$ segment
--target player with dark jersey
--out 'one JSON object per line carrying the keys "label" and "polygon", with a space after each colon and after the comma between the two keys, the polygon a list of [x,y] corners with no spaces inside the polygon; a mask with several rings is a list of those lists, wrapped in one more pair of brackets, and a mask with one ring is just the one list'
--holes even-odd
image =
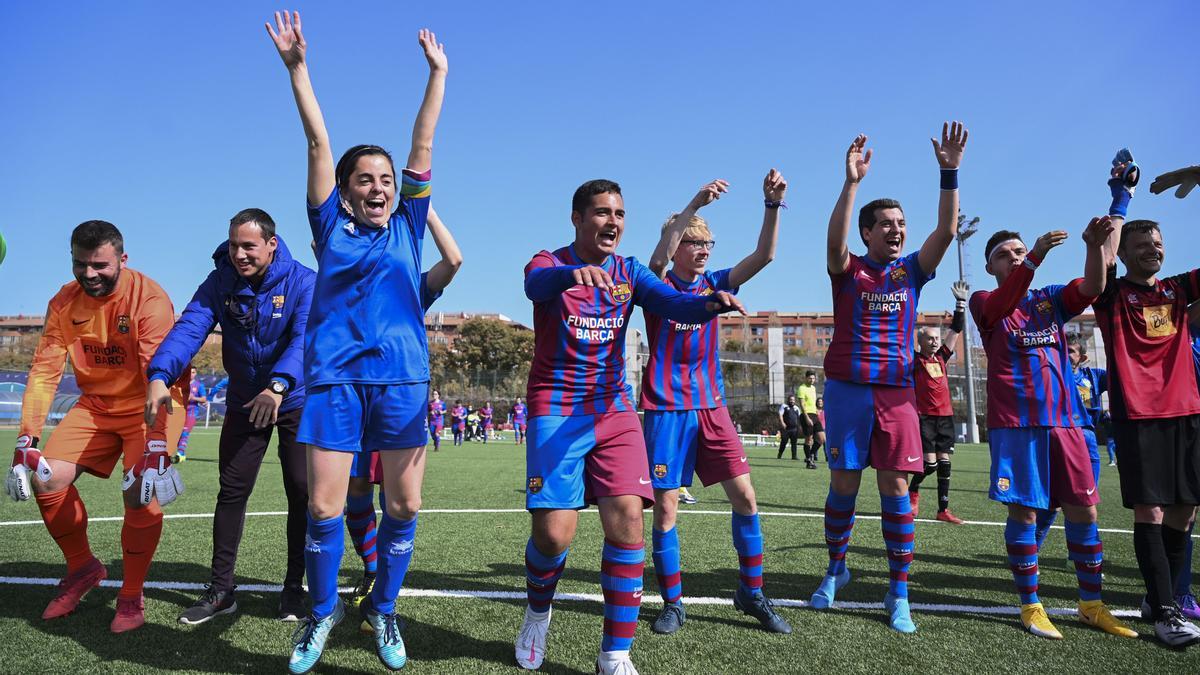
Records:
{"label": "player with dark jersey", "polygon": [[920,329],[918,336],[919,349],[914,355],[914,381],[924,459],[924,472],[913,475],[909,485],[909,494],[913,517],[918,517],[920,496],[919,487],[927,476],[937,473],[938,509],[936,520],[958,525],[964,522],[948,510],[951,472],[951,456],[954,452],[955,437],[953,411],[950,397],[947,362],[952,356],[960,336],[965,327],[965,311],[968,288],[965,282],[958,281],[951,285],[956,304],[949,332],[944,342],[938,329],[931,327]]}
{"label": "player with dark jersey", "polygon": [[985,249],[986,269],[1000,283],[996,291],[977,291],[969,303],[987,355],[988,426],[991,457],[990,498],[1008,507],[1005,535],[1009,563],[1020,598],[1020,620],[1032,634],[1057,640],[1063,637],[1050,620],[1039,598],[1039,548],[1036,537],[1036,512],[1062,506],[1070,559],[1074,562],[1079,590],[1078,613],[1081,621],[1116,636],[1137,638],[1137,634],[1114,617],[1101,600],[1103,556],[1095,506],[1099,501],[1088,450],[1078,419],[1082,404],[1073,377],[1065,343],[1064,325],[1084,310],[1105,288],[1105,243],[1112,224],[1108,216],[1092,219],[1084,233],[1087,250],[1084,277],[1059,285],[1029,290],[1035,271],[1051,249],[1067,240],[1066,231],[1053,231],[1041,236],[1029,251],[1018,233],[1002,229],[990,238]]}
{"label": "player with dark jersey", "polygon": [[[734,548],[739,560],[739,585],[734,597],[735,607],[758,620],[769,632],[790,633],[791,629],[763,593],[763,539],[746,455],[725,403],[718,351],[719,331],[716,321],[699,324],[674,321],[644,309],[650,356],[643,373],[641,396],[647,452],[655,498],[652,539],[654,567],[665,606],[652,626],[655,633],[672,634],[682,627],[686,617],[682,600],[681,557],[676,521],[680,487],[690,486],[695,472],[705,486],[720,483],[730,500]],[[683,211],[668,218],[650,262],[650,270],[679,292],[706,297],[718,291],[735,292],[774,259],[781,208],[787,187],[782,175],[772,168],[763,183],[765,211],[756,249],[732,268],[715,271],[705,270],[715,241],[707,222],[696,213],[727,190],[727,183],[719,179],[703,187]]]}
{"label": "player with dark jersey", "polygon": [[825,357],[827,458],[832,475],[825,510],[825,535],[829,557],[827,573],[811,599],[813,608],[824,609],[833,605],[837,590],[851,580],[845,559],[853,526],[858,491],[864,468],[875,467],[882,511],[882,526],[889,566],[889,587],[884,599],[890,626],[901,633],[915,632],[908,601],[908,576],[913,557],[914,526],[908,494],[908,474],[922,472],[922,448],[912,377],[915,325],[920,291],[931,278],[956,235],[958,218],[958,170],[969,133],[960,122],[944,125],[940,142],[931,138],[941,177],[937,226],[916,254],[902,255],[907,233],[905,215],[898,201],[885,199],[870,202],[860,210],[858,231],[868,253],[864,256],[851,254],[848,247],[855,195],[870,166],[872,150],[864,150],[866,135],[857,137],[846,152],[844,185],[828,225],[827,266],[833,292],[835,324],[833,340]]}
{"label": "player with dark jersey", "polygon": [[619,185],[609,180],[592,180],[578,187],[573,198],[571,218],[576,230],[575,242],[555,251],[539,251],[525,268],[525,293],[534,304],[535,352],[527,386],[530,414],[527,452],[526,505],[532,516],[532,533],[525,550],[528,604],[515,645],[516,660],[523,669],[538,669],[544,658],[553,597],[576,528],[579,509],[597,503],[605,538],[601,566],[601,585],[604,592],[604,631],[596,667],[598,673],[637,673],[629,657],[641,600],[644,563],[642,510],[654,502],[644,440],[625,373],[625,335],[634,304],[670,319],[689,324],[706,323],[718,312],[742,307],[735,297],[723,290],[704,297],[681,293],[663,282],[634,258],[621,257],[614,253],[623,233],[625,211]]}

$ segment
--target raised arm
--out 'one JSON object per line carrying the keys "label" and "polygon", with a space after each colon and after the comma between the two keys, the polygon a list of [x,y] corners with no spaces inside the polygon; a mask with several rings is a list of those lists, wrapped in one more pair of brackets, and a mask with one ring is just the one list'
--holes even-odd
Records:
{"label": "raised arm", "polygon": [[950,331],[943,344],[948,351],[954,352],[961,335],[965,328],[965,315],[967,299],[969,295],[969,286],[963,281],[957,281],[952,284],[951,289],[952,294],[955,299],[955,310],[951,320]]}
{"label": "raised arm", "polygon": [[930,139],[940,168],[941,180],[937,226],[921,247],[918,257],[918,262],[927,276],[933,275],[957,234],[959,208],[958,171],[969,134],[962,122],[948,122],[943,124],[941,143],[934,139]]}
{"label": "raised arm", "polygon": [[329,196],[335,185],[335,167],[325,123],[310,80],[306,59],[307,44],[301,32],[301,20],[298,12],[280,14],[275,12],[276,27],[266,22],[267,30],[289,73],[293,93],[304,129],[308,150],[308,174],[307,197],[308,203],[314,206],[322,204]]}
{"label": "raised arm", "polygon": [[727,291],[721,291],[705,296],[682,293],[653,275],[645,266],[637,262],[632,271],[634,282],[634,303],[660,316],[682,323],[705,323],[719,314],[736,310],[745,316],[745,308],[737,298]]}
{"label": "raised arm", "polygon": [[463,257],[451,233],[437,215],[432,207],[428,211],[427,230],[431,234],[441,256],[440,260],[431,267],[427,275],[427,286],[432,293],[439,293],[447,287],[459,269],[463,261]]}
{"label": "raised arm", "polygon": [[420,29],[418,39],[429,65],[429,76],[423,99],[414,124],[411,147],[406,166],[413,171],[422,172],[430,170],[434,135],[444,98],[446,76],[448,71],[448,63],[443,44],[437,42],[435,33],[427,29]]}
{"label": "raised arm", "polygon": [[1109,215],[1098,218],[1092,218],[1082,236],[1086,245],[1086,252],[1083,282],[1079,287],[1080,294],[1093,300],[1105,291],[1107,275],[1107,269],[1110,259],[1107,255],[1109,237],[1115,228],[1113,220]]}
{"label": "raised arm", "polygon": [[853,219],[854,202],[859,184],[869,170],[873,150],[863,151],[868,137],[860,133],[852,143],[847,152],[845,166],[845,181],[829,221],[827,239],[827,266],[830,274],[840,274],[846,271],[849,264],[848,240]]}
{"label": "raised arm", "polygon": [[685,208],[673,218],[670,226],[665,229],[650,259],[649,268],[660,279],[664,277],[669,263],[676,251],[692,217],[703,207],[720,198],[721,194],[728,191],[728,183],[721,179],[717,179],[702,187]]}
{"label": "raised arm", "polygon": [[1057,230],[1046,233],[1037,239],[1032,250],[1025,256],[1024,261],[1013,268],[1004,281],[996,291],[986,294],[981,309],[972,304],[972,311],[976,316],[977,324],[983,329],[991,328],[1012,313],[1031,285],[1036,270],[1050,250],[1066,241],[1068,236],[1065,231]]}
{"label": "raised arm", "polygon": [[740,286],[752,278],[774,259],[775,255],[781,207],[786,207],[784,200],[788,184],[780,172],[772,168],[764,180],[763,186],[764,202],[764,216],[756,249],[733,268],[730,274],[730,285],[735,288]]}
{"label": "raised arm", "polygon": [[1122,148],[1113,159],[1108,184],[1112,198],[1109,210],[1109,215],[1112,221],[1113,228],[1104,245],[1104,258],[1115,264],[1122,228],[1126,219],[1128,207],[1140,178],[1140,169],[1127,148]]}

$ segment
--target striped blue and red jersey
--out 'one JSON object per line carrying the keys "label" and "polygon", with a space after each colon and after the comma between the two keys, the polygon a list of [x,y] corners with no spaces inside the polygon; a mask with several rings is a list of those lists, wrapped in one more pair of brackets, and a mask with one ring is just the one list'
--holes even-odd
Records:
{"label": "striped blue and red jersey", "polygon": [[429,426],[440,428],[444,426],[444,415],[446,411],[444,401],[440,400],[430,401],[428,408]]}
{"label": "striped blue and red jersey", "polygon": [[524,403],[516,403],[511,407],[511,412],[514,424],[526,424],[527,408]]}
{"label": "striped blue and red jersey", "polygon": [[[645,309],[644,313],[649,345],[649,361],[643,373],[640,403],[643,410],[683,410],[710,409],[723,406],[723,382],[718,356],[719,335],[717,322],[693,323],[675,322]],[[669,270],[663,280],[678,291],[692,295],[705,296],[718,291],[736,292],[729,282],[731,268],[698,275],[692,283],[685,281]]]}
{"label": "striped blue and red jersey", "polygon": [[632,308],[637,305],[678,321],[690,323],[705,323],[715,316],[706,309],[706,297],[683,294],[663,282],[633,257],[610,256],[599,266],[609,274],[614,285],[610,291],[576,284],[573,275],[575,269],[586,266],[570,245],[552,252],[540,251],[525,268],[525,292],[534,303],[535,350],[527,387],[527,397],[530,416],[550,415],[570,416],[634,410],[632,391],[625,378],[625,337]]}
{"label": "striped blue and red jersey", "polygon": [[830,273],[834,303],[834,334],[824,361],[826,378],[859,383],[909,387],[913,385],[913,362],[917,308],[920,290],[935,274],[926,275],[918,261],[918,252],[885,264],[852,254],[847,269],[839,274]]}
{"label": "striped blue and red jersey", "polygon": [[1059,427],[1074,427],[1083,408],[1069,359],[1063,326],[1087,307],[1094,298],[1083,295],[1079,289],[1083,279],[1076,279],[1066,286],[1054,285],[1028,291],[1034,268],[1019,264],[997,291],[978,291],[970,298],[970,310],[980,332],[987,359],[988,428]]}

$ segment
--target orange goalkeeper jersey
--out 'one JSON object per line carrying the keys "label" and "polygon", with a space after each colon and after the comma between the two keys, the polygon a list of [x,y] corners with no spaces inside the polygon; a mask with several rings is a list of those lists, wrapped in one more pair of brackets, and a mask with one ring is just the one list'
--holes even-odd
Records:
{"label": "orange goalkeeper jersey", "polygon": [[21,434],[40,435],[69,356],[82,394],[77,405],[97,414],[125,415],[143,411],[147,391],[146,369],[154,353],[173,325],[173,306],[166,292],[155,282],[140,272],[127,268],[122,270],[114,293],[98,299],[87,295],[75,280],[67,284],[49,301],[44,329],[31,366],[23,399]]}

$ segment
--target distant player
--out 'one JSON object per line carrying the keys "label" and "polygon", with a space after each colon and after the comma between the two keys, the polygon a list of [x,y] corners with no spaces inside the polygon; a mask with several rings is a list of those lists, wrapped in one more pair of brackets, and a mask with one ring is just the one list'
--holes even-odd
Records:
{"label": "distant player", "polygon": [[[739,582],[734,597],[735,608],[754,618],[770,632],[791,633],[791,627],[763,593],[763,538],[746,455],[725,403],[719,356],[719,328],[716,321],[690,323],[673,321],[644,309],[650,357],[643,371],[640,402],[644,413],[644,433],[655,499],[652,537],[654,566],[664,606],[653,626],[655,633],[672,634],[682,627],[686,619],[681,578],[681,550],[676,523],[680,488],[690,486],[695,472],[705,486],[720,483],[731,503],[732,545],[738,556]],[[780,218],[787,186],[783,176],[773,168],[763,181],[764,215],[755,250],[731,268],[708,272],[707,264],[716,242],[707,222],[696,213],[728,189],[726,181],[717,180],[703,187],[681,212],[668,218],[648,268],[679,292],[705,297],[720,291],[735,293],[774,259]]]}
{"label": "distant player", "polygon": [[428,404],[428,418],[427,423],[430,437],[434,445],[434,451],[440,451],[440,441],[444,426],[444,419],[447,412],[445,402],[441,400],[439,391],[435,389],[432,392],[432,398]]}
{"label": "distant player", "polygon": [[811,469],[816,469],[816,448],[813,447],[818,424],[816,404],[817,393],[816,388],[816,373],[809,369],[805,374],[805,381],[796,387],[797,401],[801,411],[801,423],[800,432],[803,436],[803,446],[806,468]]}
{"label": "distant player", "polygon": [[623,233],[625,212],[619,185],[608,180],[592,180],[579,187],[573,196],[571,218],[576,231],[575,242],[555,251],[539,251],[525,268],[525,293],[534,304],[535,348],[528,384],[531,417],[527,453],[526,505],[532,516],[532,533],[525,550],[528,604],[515,645],[516,660],[523,669],[538,669],[543,663],[554,592],[577,528],[578,510],[597,503],[604,535],[600,578],[604,596],[604,631],[595,671],[603,675],[637,673],[629,657],[641,602],[644,559],[642,510],[654,502],[644,440],[625,372],[625,334],[634,304],[681,323],[702,324],[714,318],[715,312],[742,308],[738,300],[723,290],[704,297],[679,293],[636,260],[614,254]]}
{"label": "distant player", "polygon": [[190,380],[189,392],[185,420],[182,432],[177,445],[177,452],[173,459],[176,463],[186,461],[186,449],[188,445],[190,434],[197,421],[200,406],[208,407],[208,400],[205,386],[199,378],[196,368],[191,368],[188,376]]}
{"label": "distant player", "polygon": [[927,476],[937,473],[938,509],[936,520],[958,525],[964,522],[948,510],[951,473],[951,457],[954,453],[955,435],[953,411],[950,395],[947,364],[965,327],[965,314],[968,286],[962,281],[952,283],[952,293],[955,298],[955,309],[948,334],[944,342],[938,328],[928,327],[918,330],[918,349],[914,356],[914,381],[924,459],[924,472],[912,475],[908,489],[913,518],[919,514],[920,485]]}
{"label": "distant player", "polygon": [[453,438],[453,446],[462,446],[466,427],[467,407],[463,406],[461,400],[456,400],[455,404],[450,412]]}
{"label": "distant player", "polygon": [[[344,546],[344,513],[349,479],[357,454],[379,451],[386,501],[378,533],[378,576],[369,598],[360,604],[360,613],[372,628],[377,658],[389,669],[400,669],[408,660],[394,604],[412,560],[424,476],[429,367],[420,288],[421,256],[430,202],[433,140],[443,101],[448,64],[444,48],[430,31],[422,29],[417,37],[429,68],[423,99],[415,117],[406,165],[398,172],[389,152],[378,145],[353,145],[335,164],[328,132],[309,77],[299,13],[275,13],[275,26],[265,26],[288,72],[304,133],[308,158],[307,209],[319,266],[305,342],[306,398],[297,439],[309,445],[309,519],[306,548],[306,569],[312,612],[294,636],[288,670],[296,674],[312,671],[322,654],[331,630],[345,616],[337,582]],[[385,87],[358,91],[358,107],[379,110]],[[387,81],[396,66],[378,63],[380,82]]]}
{"label": "distant player", "polygon": [[980,332],[987,357],[988,428],[991,463],[989,498],[1008,506],[1005,534],[1008,559],[1020,599],[1020,619],[1025,628],[1035,635],[1058,640],[1063,637],[1050,620],[1039,598],[1039,547],[1036,535],[1037,511],[1062,507],[1070,559],[1074,562],[1078,584],[1080,621],[1114,635],[1134,638],[1138,635],[1113,616],[1101,599],[1103,555],[1095,505],[1100,501],[1083,429],[1077,424],[1083,407],[1071,370],[1063,327],[1105,290],[1105,243],[1113,225],[1108,216],[1092,219],[1083,235],[1087,250],[1083,276],[1068,283],[1029,290],[1034,274],[1050,250],[1067,240],[1066,231],[1051,231],[1040,237],[1030,251],[1016,232],[1002,230],[991,237],[985,247],[986,270],[998,280],[998,290],[973,293],[970,303],[971,313]]}
{"label": "distant player", "polygon": [[[71,236],[72,270],[76,280],[63,286],[50,301],[23,395],[20,435],[5,485],[7,494],[18,502],[35,497],[48,531],[64,555],[68,571],[41,617],[47,621],[73,613],[84,596],[107,577],[106,566],[90,550],[87,511],[74,484],[85,472],[107,479],[119,459],[122,463],[124,511],[121,539],[123,579],[110,629],[114,634],[133,630],[145,624],[143,585],[163,528],[162,507],[172,502],[184,487],[167,453],[181,432],[182,414],[162,415],[150,429],[142,419],[147,387],[146,366],[173,323],[173,306],[164,289],[143,274],[127,267],[122,235],[112,223],[93,219],[76,226]],[[38,442],[68,357],[82,395],[55,429],[42,452]],[[175,405],[185,406],[182,382],[176,382],[171,395]]]}
{"label": "distant player", "polygon": [[518,444],[524,444],[527,426],[527,406],[522,402],[522,398],[517,397],[514,404],[511,407],[512,424],[515,436],[515,442]]}
{"label": "distant player", "polygon": [[484,406],[478,410],[482,432],[482,437],[483,443],[487,443],[493,427],[493,409],[491,401],[487,401]]}
{"label": "distant player", "polygon": [[824,362],[830,486],[826,504],[825,525],[829,562],[826,575],[811,599],[813,608],[822,609],[832,606],[837,591],[851,580],[845,559],[851,535],[862,470],[875,467],[882,512],[882,527],[889,565],[889,586],[884,602],[891,628],[903,633],[915,632],[908,600],[908,575],[913,556],[914,525],[907,490],[909,473],[922,473],[922,451],[912,374],[916,315],[920,291],[930,279],[956,235],[958,218],[958,170],[969,133],[961,123],[943,125],[941,142],[931,139],[941,178],[937,226],[917,253],[902,256],[907,236],[906,217],[898,201],[885,199],[868,202],[859,213],[858,232],[868,251],[865,257],[851,254],[848,247],[855,198],[859,184],[870,168],[871,150],[864,152],[867,136],[857,136],[846,153],[844,185],[828,225],[827,266],[833,289],[835,332]]}
{"label": "distant player", "polygon": [[1154,621],[1156,637],[1169,646],[1180,647],[1200,642],[1200,629],[1182,616],[1174,597],[1175,581],[1180,577],[1197,504],[1200,500],[1200,399],[1187,314],[1188,306],[1200,299],[1200,269],[1160,279],[1166,247],[1158,223],[1147,220],[1124,221],[1139,170],[1125,149],[1116,157],[1109,185],[1113,198],[1110,213],[1116,226],[1107,244],[1125,266],[1125,276],[1116,277],[1116,265],[1111,266],[1106,289],[1093,306],[1105,345],[1110,399],[1123,504],[1134,511],[1134,549],[1147,594],[1143,612]]}

